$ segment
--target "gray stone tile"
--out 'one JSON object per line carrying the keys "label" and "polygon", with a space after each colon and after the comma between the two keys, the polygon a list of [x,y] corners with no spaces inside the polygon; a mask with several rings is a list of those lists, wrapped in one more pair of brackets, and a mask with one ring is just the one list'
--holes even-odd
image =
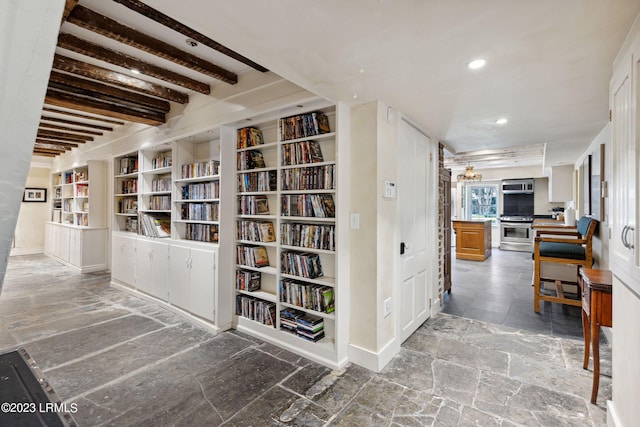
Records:
{"label": "gray stone tile", "polygon": [[344,373],[332,373],[326,376],[318,383],[313,387],[307,391],[307,396],[313,399],[319,405],[335,413],[343,409],[366,383],[372,379],[375,373],[351,364]]}
{"label": "gray stone tile", "polygon": [[[197,381],[201,384],[203,393],[224,419],[228,419],[271,387],[296,370],[295,366],[253,348],[249,348],[245,351],[196,376]],[[227,387],[232,383],[235,387]]]}
{"label": "gray stone tile", "polygon": [[434,383],[434,373],[432,367],[434,361],[433,357],[422,353],[403,348],[399,352],[380,373],[379,375],[387,379],[414,389],[420,391],[427,391],[432,390]]}
{"label": "gray stone tile", "polygon": [[524,384],[510,400],[509,404],[514,407],[531,411],[542,425],[580,425],[573,422],[578,420],[583,426],[588,417],[589,413],[586,401],[581,398],[558,391],[534,385]]}
{"label": "gray stone tile", "polygon": [[310,388],[320,381],[322,378],[331,374],[331,370],[324,366],[313,363],[309,363],[305,367],[299,368],[297,372],[285,380],[282,384],[283,387],[301,395],[306,395]]}
{"label": "gray stone tile", "polygon": [[499,418],[471,407],[465,406],[462,411],[461,417],[459,422],[461,426],[483,426],[481,427],[502,426],[502,420]]}
{"label": "gray stone tile", "polygon": [[434,357],[451,362],[483,370],[488,370],[506,375],[508,370],[509,360],[508,353],[501,351],[479,347],[473,344],[466,343],[456,340],[443,338],[438,342]]}
{"label": "gray stone tile", "polygon": [[131,313],[126,310],[91,306],[94,310],[83,311],[78,313],[77,311],[71,312],[68,316],[47,322],[42,322],[35,325],[30,324],[26,326],[19,322],[11,324],[8,329],[22,342],[31,341],[49,336],[53,334],[57,334],[84,327],[93,324],[121,317]]}
{"label": "gray stone tile", "polygon": [[479,383],[480,372],[478,369],[464,366],[438,359],[435,359],[432,365],[434,382],[433,389],[433,393],[441,397],[449,399],[464,404],[471,405]]}
{"label": "gray stone tile", "polygon": [[95,325],[45,338],[28,343],[25,347],[42,370],[46,370],[56,366],[104,349],[108,347],[163,327],[163,325],[146,317],[132,315]]}
{"label": "gray stone tile", "polygon": [[46,371],[47,377],[60,397],[67,399],[96,388],[115,380],[145,366],[150,365],[190,347],[197,345],[209,337],[202,329],[183,324],[178,326],[161,329],[95,355],[81,359],[76,362]]}

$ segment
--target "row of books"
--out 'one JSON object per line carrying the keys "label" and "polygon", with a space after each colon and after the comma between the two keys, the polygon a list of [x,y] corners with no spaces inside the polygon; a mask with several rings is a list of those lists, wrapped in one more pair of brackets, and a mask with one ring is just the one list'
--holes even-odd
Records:
{"label": "row of books", "polygon": [[287,251],[281,251],[281,271],[286,274],[293,275],[305,278],[312,279],[323,276],[323,272],[319,255],[318,254],[301,252]]}
{"label": "row of books", "polygon": [[257,271],[238,269],[236,272],[236,289],[251,292],[259,290],[261,287],[261,273]]}
{"label": "row of books", "polygon": [[158,152],[155,157],[151,161],[151,169],[157,169],[172,166],[172,155],[171,151]]}
{"label": "row of books", "polygon": [[79,170],[75,172],[74,180],[76,183],[81,182],[85,182],[89,180],[88,169],[83,169],[85,170]]}
{"label": "row of books", "polygon": [[265,221],[237,220],[236,225],[236,238],[240,240],[244,240],[258,242],[274,242],[276,239],[273,223]]}
{"label": "row of books", "polygon": [[171,229],[171,225],[170,216],[142,214],[140,220],[141,224],[140,233],[146,236],[160,238],[170,237]]}
{"label": "row of books", "polygon": [[236,245],[236,264],[257,268],[269,266],[268,254],[266,248],[262,246],[242,245]]}
{"label": "row of books", "polygon": [[276,311],[276,303],[265,301],[245,295],[239,294],[236,297],[236,315],[238,315],[258,322],[265,325],[275,327]]}
{"label": "row of books", "polygon": [[207,161],[191,163],[187,164],[183,164],[181,168],[181,175],[183,179],[184,179],[213,176],[219,174],[219,170],[220,162],[212,159]]}
{"label": "row of books", "polygon": [[261,152],[257,150],[248,150],[246,151],[241,151],[237,153],[237,170],[247,170],[267,167]]}
{"label": "row of books", "polygon": [[151,191],[155,192],[166,191],[171,191],[171,184],[172,182],[170,177],[163,177],[161,178],[157,178],[152,180],[151,187]]}
{"label": "row of books", "polygon": [[331,313],[335,311],[335,299],[333,287],[303,283],[289,279],[282,279],[279,285],[280,301],[303,308],[326,313]]}
{"label": "row of books", "polygon": [[119,174],[123,175],[138,172],[138,156],[134,157],[129,157],[121,158],[119,163]]}
{"label": "row of books", "polygon": [[238,214],[245,215],[266,215],[270,213],[269,207],[268,200],[267,196],[262,195],[250,196],[240,196],[238,199]]}
{"label": "row of books", "polygon": [[188,240],[198,241],[212,243],[219,243],[219,229],[217,224],[197,224],[187,223],[185,229],[185,239]]}
{"label": "row of books", "polygon": [[331,218],[335,218],[335,207],[333,198],[331,194],[304,194],[298,195],[293,194],[281,196],[281,212],[283,216],[297,216],[306,217]]}
{"label": "row of books", "polygon": [[68,171],[63,173],[63,184],[72,184],[74,181],[74,175],[72,171]]}
{"label": "row of books", "polygon": [[282,190],[304,190],[331,189],[335,189],[335,168],[333,164],[330,165],[320,166],[300,168],[282,169],[281,184]]}
{"label": "row of books", "polygon": [[125,231],[137,233],[138,231],[138,221],[137,217],[127,217],[125,223]]}
{"label": "row of books", "polygon": [[153,210],[171,210],[171,195],[164,195],[162,196],[150,196],[149,199],[148,209]]}
{"label": "row of books", "polygon": [[281,245],[296,246],[312,249],[318,249],[335,251],[335,226],[327,224],[315,225],[317,224],[283,223],[281,226]]}
{"label": "row of books", "polygon": [[286,143],[281,146],[281,159],[282,165],[289,165],[304,164],[322,162],[324,161],[320,145],[317,141],[308,140],[310,141],[303,141],[292,143]]}
{"label": "row of books", "polygon": [[138,179],[129,179],[121,181],[120,185],[119,194],[133,194],[138,193]]}
{"label": "row of books", "polygon": [[54,198],[61,198],[62,196],[62,188],[60,187],[56,187],[54,190]]}
{"label": "row of books", "polygon": [[117,199],[117,212],[124,214],[136,214],[138,210],[138,202],[136,198],[132,197],[125,197]]}
{"label": "row of books", "polygon": [[83,184],[81,185],[77,185],[76,188],[76,197],[88,197],[89,191],[89,185],[87,184]]}
{"label": "row of books", "polygon": [[181,191],[183,201],[184,200],[218,199],[220,196],[220,188],[219,181],[211,181],[213,182],[200,183],[196,183],[182,186]]}
{"label": "row of books", "polygon": [[82,226],[88,226],[88,215],[85,214],[87,213],[76,213],[75,224],[75,225]]}
{"label": "row of books", "polygon": [[322,317],[312,315],[299,310],[288,308],[280,311],[280,326],[282,330],[288,331],[296,334],[297,336],[310,341],[316,342],[325,337],[324,326],[324,322]]}
{"label": "row of books", "polygon": [[186,220],[218,221],[219,215],[219,203],[186,203],[181,205],[180,211],[181,213],[181,219]]}
{"label": "row of books", "polygon": [[237,189],[239,193],[246,192],[273,191],[276,191],[277,181],[277,173],[274,169],[273,171],[251,172],[238,174],[238,184]]}
{"label": "row of books", "polygon": [[264,140],[263,135],[261,130],[253,127],[246,127],[237,130],[237,147],[238,149],[250,147],[264,144]]}
{"label": "row of books", "polygon": [[278,125],[279,139],[281,141],[307,137],[313,136],[330,132],[330,129],[328,117],[324,114],[319,112],[308,113],[279,119]]}

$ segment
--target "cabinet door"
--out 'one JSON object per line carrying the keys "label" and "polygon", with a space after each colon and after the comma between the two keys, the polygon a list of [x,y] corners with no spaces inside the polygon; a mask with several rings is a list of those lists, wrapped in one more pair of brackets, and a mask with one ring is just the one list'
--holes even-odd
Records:
{"label": "cabinet door", "polygon": [[612,263],[616,268],[633,275],[635,263],[635,256],[633,247],[635,242],[636,196],[636,146],[633,132],[635,120],[633,105],[633,97],[631,75],[631,67],[627,65],[615,76],[612,82],[610,103],[612,112],[612,147],[613,161],[611,190],[613,199],[612,204],[612,226],[613,232],[611,244],[612,258]]}
{"label": "cabinet door", "polygon": [[82,267],[83,237],[83,230],[73,229],[69,229],[69,262],[73,265],[77,267]]}
{"label": "cabinet door", "polygon": [[215,257],[216,253],[209,250],[191,249],[190,275],[191,291],[191,312],[196,315],[209,320],[214,321],[215,280],[216,273],[215,268]]}
{"label": "cabinet door", "polygon": [[170,245],[169,285],[169,301],[170,303],[188,311],[191,311],[190,307],[191,303],[191,295],[189,279],[190,271],[190,249],[185,247]]}
{"label": "cabinet door", "polygon": [[169,244],[162,242],[151,242],[151,262],[150,281],[148,289],[150,294],[164,301],[168,301],[168,297],[169,291],[168,287],[169,265]]}
{"label": "cabinet door", "polygon": [[136,282],[135,278],[136,272],[136,238],[116,235],[113,235],[112,242],[112,257],[111,264],[112,278],[125,283],[131,286],[135,286]]}
{"label": "cabinet door", "polygon": [[58,234],[57,238],[58,246],[57,256],[61,259],[68,262],[70,255],[70,229],[66,227],[58,227]]}
{"label": "cabinet door", "polygon": [[45,253],[49,254],[53,254],[54,246],[53,234],[53,230],[55,226],[51,224],[46,224],[45,227]]}

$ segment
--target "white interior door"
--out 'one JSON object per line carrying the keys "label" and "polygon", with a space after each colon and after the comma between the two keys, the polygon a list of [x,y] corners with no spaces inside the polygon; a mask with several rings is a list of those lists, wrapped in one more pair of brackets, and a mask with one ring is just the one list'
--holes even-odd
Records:
{"label": "white interior door", "polygon": [[[427,211],[427,201],[431,183],[429,178],[430,160],[430,141],[428,137],[401,119],[399,126],[399,166],[398,203],[400,214],[401,229],[400,268],[401,272],[400,307],[400,315],[401,341],[406,340],[429,316],[429,308],[428,301],[431,294],[429,287],[429,252],[427,242],[427,227],[430,216]],[[436,240],[438,236],[430,236]]]}

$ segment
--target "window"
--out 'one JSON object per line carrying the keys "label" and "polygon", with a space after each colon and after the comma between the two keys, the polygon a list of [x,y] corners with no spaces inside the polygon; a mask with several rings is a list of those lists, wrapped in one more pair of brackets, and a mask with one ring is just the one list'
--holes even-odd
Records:
{"label": "window", "polygon": [[491,219],[494,226],[497,222],[499,208],[498,203],[498,184],[478,183],[476,184],[466,184],[464,187],[466,214],[466,220],[483,219]]}

